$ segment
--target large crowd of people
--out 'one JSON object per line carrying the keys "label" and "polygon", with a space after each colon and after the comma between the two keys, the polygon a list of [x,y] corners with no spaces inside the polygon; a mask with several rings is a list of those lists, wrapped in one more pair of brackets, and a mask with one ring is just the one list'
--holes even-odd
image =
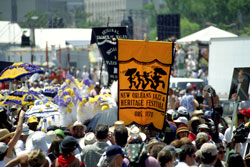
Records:
{"label": "large crowd of people", "polygon": [[[237,125],[232,129],[223,122],[223,109],[221,106],[219,98],[214,90],[209,86],[197,88],[196,85],[187,84],[186,90],[182,90],[174,88],[169,88],[168,95],[168,102],[166,114],[166,119],[162,130],[156,129],[153,124],[142,126],[134,124],[127,127],[121,117],[112,127],[105,124],[98,124],[95,129],[87,130],[88,123],[77,121],[72,125],[68,127],[63,127],[52,125],[42,130],[38,128],[39,118],[32,116],[25,120],[24,117],[27,108],[23,107],[15,107],[11,108],[13,112],[17,113],[15,117],[10,117],[16,120],[10,120],[8,108],[0,107],[0,167],[23,166],[40,167],[38,166],[73,167],[138,167],[184,167],[188,166],[211,167],[231,167],[235,166],[240,167],[245,167],[250,166],[250,156],[248,149],[247,138],[249,130],[249,124],[250,110],[244,109],[237,111]],[[29,84],[29,89],[35,89],[43,86],[44,82],[36,84],[34,82]],[[99,89],[94,94],[99,93]]]}

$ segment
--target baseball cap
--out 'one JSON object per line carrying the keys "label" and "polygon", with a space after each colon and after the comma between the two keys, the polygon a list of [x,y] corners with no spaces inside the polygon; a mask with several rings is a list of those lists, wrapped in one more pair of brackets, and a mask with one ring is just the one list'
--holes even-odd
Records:
{"label": "baseball cap", "polygon": [[187,115],[188,113],[188,112],[186,108],[182,106],[180,106],[177,111],[179,114],[183,115]]}
{"label": "baseball cap", "polygon": [[182,123],[186,125],[188,124],[188,121],[186,117],[180,117],[176,120],[174,120],[174,123]]}
{"label": "baseball cap", "polygon": [[211,156],[216,156],[218,152],[216,145],[211,143],[205,143],[201,146],[200,151],[201,158],[202,157],[206,158],[203,156],[206,154],[211,154]]}
{"label": "baseball cap", "polygon": [[109,156],[113,156],[119,154],[124,155],[124,154],[121,147],[117,145],[111,145],[113,146],[109,146],[106,151],[106,155]]}
{"label": "baseball cap", "polygon": [[175,113],[176,112],[172,109],[168,109],[170,110],[167,110],[167,114],[171,115]]}

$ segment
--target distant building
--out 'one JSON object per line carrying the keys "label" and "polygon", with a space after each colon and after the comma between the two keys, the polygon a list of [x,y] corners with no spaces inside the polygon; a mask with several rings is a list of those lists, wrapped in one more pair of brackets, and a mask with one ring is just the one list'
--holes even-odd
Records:
{"label": "distant building", "polygon": [[143,35],[147,32],[147,14],[146,12],[142,10],[143,6],[149,3],[149,0],[96,0],[84,0],[84,5],[86,12],[90,14],[92,16],[88,17],[88,22],[98,22],[102,23],[102,27],[107,25],[108,17],[110,17],[109,26],[121,26],[121,22],[124,20],[128,20],[128,17],[131,16],[133,20],[134,39],[143,39]]}

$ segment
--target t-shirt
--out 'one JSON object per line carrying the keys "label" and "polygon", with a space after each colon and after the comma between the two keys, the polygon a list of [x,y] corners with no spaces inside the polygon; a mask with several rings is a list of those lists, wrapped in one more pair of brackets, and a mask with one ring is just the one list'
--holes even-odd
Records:
{"label": "t-shirt", "polygon": [[2,161],[0,161],[0,167],[4,167],[5,165],[6,164]]}
{"label": "t-shirt", "polygon": [[193,105],[194,99],[193,95],[189,94],[187,94],[183,96],[180,101],[180,105],[186,108],[189,113],[191,112],[191,114],[194,110],[194,106]]}

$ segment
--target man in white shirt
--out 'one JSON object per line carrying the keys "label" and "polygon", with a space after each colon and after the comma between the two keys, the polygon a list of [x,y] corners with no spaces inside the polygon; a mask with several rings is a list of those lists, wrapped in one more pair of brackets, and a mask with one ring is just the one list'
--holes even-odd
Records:
{"label": "man in white shirt", "polygon": [[179,156],[180,162],[174,167],[188,167],[194,165],[195,165],[195,149],[193,145],[188,144],[184,144],[181,148],[181,152],[180,152]]}
{"label": "man in white shirt", "polygon": [[21,155],[25,149],[25,144],[28,137],[32,132],[33,131],[29,130],[29,128],[27,124],[23,124],[22,134],[21,135],[14,148],[15,148],[16,153],[17,155]]}

